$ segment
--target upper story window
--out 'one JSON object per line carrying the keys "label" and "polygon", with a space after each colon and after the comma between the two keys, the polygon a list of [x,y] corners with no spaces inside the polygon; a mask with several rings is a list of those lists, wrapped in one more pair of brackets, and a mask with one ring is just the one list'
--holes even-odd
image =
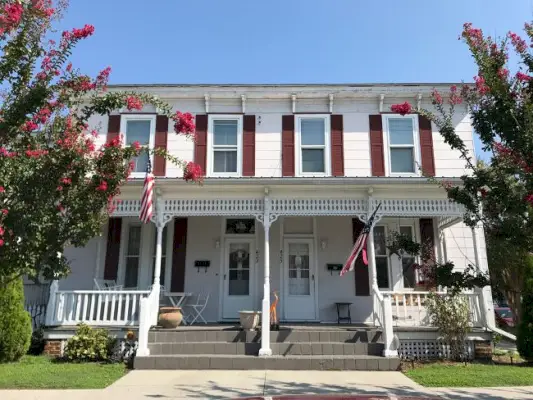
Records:
{"label": "upper story window", "polygon": [[209,136],[207,141],[208,145],[208,171],[210,176],[242,176],[242,116],[218,115],[209,115]]}
{"label": "upper story window", "polygon": [[[156,119],[155,115],[124,115],[123,113],[121,120],[121,132],[125,134],[124,142],[127,147],[138,141],[143,146],[154,147],[155,131],[155,123]],[[142,177],[146,172],[148,162],[150,155],[143,151],[139,156],[132,159],[134,163],[134,168],[132,172],[132,177]]]}
{"label": "upper story window", "polygon": [[330,125],[329,116],[313,115],[314,116],[297,116],[296,166],[298,175],[302,176],[309,175],[314,176],[327,175],[331,175],[329,143],[330,145]]}
{"label": "upper story window", "polygon": [[383,119],[385,151],[385,165],[390,175],[418,175],[418,166],[420,162],[418,130],[418,125],[416,116],[408,115],[404,116],[396,115],[383,115]]}

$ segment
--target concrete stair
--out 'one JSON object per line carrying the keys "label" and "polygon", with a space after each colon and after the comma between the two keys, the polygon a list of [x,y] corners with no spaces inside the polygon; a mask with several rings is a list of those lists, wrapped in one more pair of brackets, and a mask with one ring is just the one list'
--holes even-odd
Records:
{"label": "concrete stair", "polygon": [[149,335],[150,357],[136,357],[134,365],[136,369],[237,369],[241,370],[252,369],[256,370],[267,369],[290,370],[397,370],[399,366],[399,358],[385,358],[381,356],[384,347],[381,337],[381,332],[373,329],[355,328],[322,330],[318,328],[312,330],[284,329],[271,333],[271,348],[274,354],[270,357],[257,357],[261,344],[261,332],[247,332],[231,329],[222,329],[214,330],[190,328],[186,330],[152,330]]}

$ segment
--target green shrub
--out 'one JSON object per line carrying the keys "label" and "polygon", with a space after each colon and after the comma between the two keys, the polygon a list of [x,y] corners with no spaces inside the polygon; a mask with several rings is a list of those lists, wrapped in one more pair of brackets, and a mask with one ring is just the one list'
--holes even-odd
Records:
{"label": "green shrub", "polygon": [[94,329],[85,324],[79,324],[75,335],[67,341],[64,353],[65,358],[70,361],[105,361],[109,360],[116,342],[116,339],[110,337],[108,331],[104,329]]}
{"label": "green shrub", "polygon": [[31,318],[24,308],[24,304],[23,283],[21,279],[16,279],[4,285],[0,284],[0,362],[9,362],[16,361],[26,354],[28,350],[32,333]]}
{"label": "green shrub", "polygon": [[30,346],[28,352],[28,354],[37,356],[42,354],[45,346],[44,333],[42,328],[38,328],[32,333]]}
{"label": "green shrub", "polygon": [[517,349],[521,357],[529,362],[533,362],[533,289],[531,289],[523,295],[522,304],[522,312],[520,322],[517,333]]}

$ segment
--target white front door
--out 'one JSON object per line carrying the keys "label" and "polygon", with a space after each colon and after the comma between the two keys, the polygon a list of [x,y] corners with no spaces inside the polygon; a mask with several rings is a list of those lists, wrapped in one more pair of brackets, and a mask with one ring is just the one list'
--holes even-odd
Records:
{"label": "white front door", "polygon": [[239,319],[239,311],[254,310],[254,283],[256,267],[255,242],[253,239],[226,239],[225,243],[224,260],[224,273],[223,278],[224,282],[223,305],[223,319]]}
{"label": "white front door", "polygon": [[284,306],[286,320],[298,320],[309,321],[316,320],[315,282],[314,252],[312,239],[285,239],[284,244],[284,295],[282,299]]}

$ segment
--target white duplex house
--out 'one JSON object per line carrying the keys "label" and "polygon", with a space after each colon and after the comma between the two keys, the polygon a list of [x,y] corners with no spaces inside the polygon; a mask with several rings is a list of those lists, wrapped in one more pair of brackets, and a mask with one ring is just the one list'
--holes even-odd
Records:
{"label": "white duplex house", "polygon": [[[350,319],[341,322],[382,331],[384,357],[421,353],[434,345],[439,334],[430,328],[423,305],[427,292],[421,286],[411,258],[387,254],[386,237],[394,230],[433,244],[436,259],[453,261],[459,271],[471,263],[487,269],[483,229],[471,229],[462,224],[462,208],[448,200],[445,192],[419,172],[456,182],[465,171],[463,161],[445,143],[433,124],[416,114],[403,116],[390,112],[390,105],[407,101],[417,107],[430,108],[430,93],[434,87],[445,93],[450,84],[313,84],[305,85],[113,85],[110,91],[129,90],[152,93],[171,104],[174,109],[195,114],[196,142],[174,134],[168,119],[149,106],[138,112],[121,111],[91,119],[91,128],[99,128],[101,145],[121,133],[128,144],[137,141],[159,147],[184,160],[194,160],[206,171],[203,186],[184,182],[181,169],[157,156],[152,161],[156,178],[156,210],[152,224],[142,224],[139,219],[140,198],[148,157],[137,159],[134,177],[124,188],[116,211],[97,237],[82,248],[67,249],[65,254],[72,262],[72,272],[66,279],[52,283],[46,318],[48,339],[60,339],[79,322],[108,327],[141,327],[139,355],[148,355],[155,336],[146,336],[157,317],[157,308],[167,292],[182,294],[194,305],[201,294],[202,316],[213,328],[237,321],[241,310],[264,311],[257,354],[269,357],[274,346],[267,317],[273,292],[279,293],[278,318],[286,326],[326,327],[336,323],[350,311]],[[340,278],[338,267],[344,263],[367,216],[381,203],[369,243],[369,266],[359,263],[354,271]],[[473,326],[479,330],[471,340],[487,340],[494,321],[490,288],[465,294],[469,299]],[[455,129],[473,151],[473,133],[467,109],[459,107],[454,117]],[[104,280],[113,282],[118,286],[109,291],[96,284]],[[164,289],[160,296],[151,289],[158,278]],[[161,233],[161,258],[156,253],[158,229]]]}

